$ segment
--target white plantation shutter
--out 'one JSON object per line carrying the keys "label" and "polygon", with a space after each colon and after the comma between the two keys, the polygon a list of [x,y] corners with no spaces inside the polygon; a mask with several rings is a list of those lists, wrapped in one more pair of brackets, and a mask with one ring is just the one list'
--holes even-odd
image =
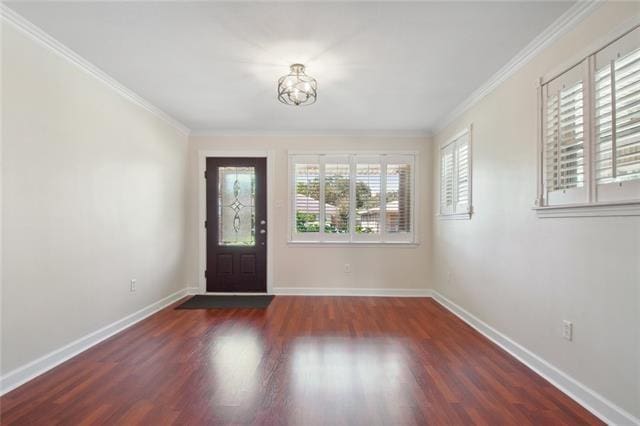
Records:
{"label": "white plantation shutter", "polygon": [[544,98],[543,103],[543,159],[544,185],[547,200],[552,204],[565,204],[579,202],[585,198],[585,173],[584,88],[583,78],[586,68],[586,61],[577,66],[569,70],[545,85],[543,89]]}
{"label": "white plantation shutter", "polygon": [[470,156],[469,135],[465,134],[456,142],[456,153],[455,157],[456,163],[456,204],[455,208],[456,212],[466,212],[469,210],[470,200]]}
{"label": "white plantation shutter", "polygon": [[443,149],[441,153],[440,178],[440,197],[441,203],[440,214],[447,214],[454,213],[454,171],[455,167],[454,152],[455,145],[451,144]]}
{"label": "white plantation shutter", "polygon": [[598,201],[615,201],[640,199],[640,29],[637,29],[596,54],[595,60],[594,103],[595,132],[594,137],[594,169]]}
{"label": "white plantation shutter", "polygon": [[363,240],[369,240],[377,234],[381,233],[382,219],[384,212],[382,205],[382,165],[380,157],[356,157],[356,199],[355,232],[358,239]]}
{"label": "white plantation shutter", "polygon": [[467,214],[471,212],[471,159],[470,132],[467,130],[455,138],[441,149],[440,158],[440,215]]}
{"label": "white plantation shutter", "polygon": [[325,210],[324,217],[325,224],[324,229],[327,238],[332,239],[345,239],[348,237],[350,220],[350,161],[348,156],[340,157],[325,157],[323,160],[324,174],[324,206]]}
{"label": "white plantation shutter", "polygon": [[412,195],[413,167],[413,157],[407,156],[389,156],[385,158],[386,165],[385,184],[385,230],[387,239],[408,239],[407,235],[413,231],[412,219],[413,193]]}
{"label": "white plantation shutter", "polygon": [[320,164],[317,157],[298,158],[293,165],[294,183],[292,191],[294,214],[293,221],[294,233],[298,234],[299,238],[318,238],[308,234],[318,234],[320,229]]}

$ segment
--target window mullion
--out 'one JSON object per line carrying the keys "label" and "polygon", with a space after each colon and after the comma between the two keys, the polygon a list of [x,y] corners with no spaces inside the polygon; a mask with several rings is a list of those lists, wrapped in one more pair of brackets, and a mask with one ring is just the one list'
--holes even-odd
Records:
{"label": "window mullion", "polygon": [[595,156],[595,58],[593,55],[587,58],[586,65],[586,70],[584,79],[585,83],[583,86],[584,90],[583,99],[584,99],[583,112],[584,119],[583,123],[584,139],[584,160],[583,164],[584,170],[584,183],[587,189],[587,202],[594,202],[595,186],[594,160]]}
{"label": "window mullion", "polygon": [[561,95],[561,91],[559,88],[557,95],[557,110],[556,138],[556,151],[554,161],[555,165],[556,181],[556,188],[553,188],[553,190],[560,189],[562,188],[561,179],[561,155],[560,151],[561,139],[560,126],[561,128],[560,119]]}

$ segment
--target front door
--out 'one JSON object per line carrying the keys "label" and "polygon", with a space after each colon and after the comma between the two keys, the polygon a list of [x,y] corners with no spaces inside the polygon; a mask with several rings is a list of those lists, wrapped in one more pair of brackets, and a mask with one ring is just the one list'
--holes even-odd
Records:
{"label": "front door", "polygon": [[266,158],[207,158],[206,166],[207,246],[207,257],[206,286],[208,292],[266,292],[266,220]]}

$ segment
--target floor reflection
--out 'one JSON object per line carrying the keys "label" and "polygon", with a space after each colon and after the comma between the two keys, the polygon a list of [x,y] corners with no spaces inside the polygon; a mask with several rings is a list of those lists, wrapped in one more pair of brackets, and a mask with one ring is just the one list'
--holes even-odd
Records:
{"label": "floor reflection", "polygon": [[[291,424],[309,423],[331,423],[334,418],[358,420],[358,413],[379,411],[381,416],[389,416],[398,422],[413,402],[411,398],[403,398],[403,390],[407,390],[416,383],[407,362],[405,348],[399,340],[371,338],[350,339],[344,338],[298,338],[292,344],[292,352],[290,368],[290,393],[293,397],[293,406],[297,409],[289,411]],[[334,407],[328,412],[325,407]]]}
{"label": "floor reflection", "polygon": [[216,405],[229,406],[237,406],[251,403],[256,396],[259,374],[258,370],[263,354],[264,348],[262,339],[255,329],[248,327],[240,330],[236,329],[220,335],[212,340],[210,358],[213,364],[211,382],[215,390],[213,396]]}

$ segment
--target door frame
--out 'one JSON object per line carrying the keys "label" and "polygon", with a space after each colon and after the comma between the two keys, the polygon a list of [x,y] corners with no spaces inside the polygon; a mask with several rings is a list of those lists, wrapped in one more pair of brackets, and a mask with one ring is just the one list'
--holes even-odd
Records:
{"label": "door frame", "polygon": [[267,188],[267,275],[267,294],[272,294],[273,284],[273,240],[275,236],[274,229],[274,170],[275,151],[269,150],[262,151],[246,150],[198,150],[198,245],[198,294],[235,295],[242,295],[263,294],[265,293],[212,293],[206,291],[206,281],[204,275],[207,263],[206,242],[207,234],[204,225],[206,218],[206,182],[204,175],[206,168],[206,158],[211,157],[227,157],[266,158],[267,168],[266,184]]}

